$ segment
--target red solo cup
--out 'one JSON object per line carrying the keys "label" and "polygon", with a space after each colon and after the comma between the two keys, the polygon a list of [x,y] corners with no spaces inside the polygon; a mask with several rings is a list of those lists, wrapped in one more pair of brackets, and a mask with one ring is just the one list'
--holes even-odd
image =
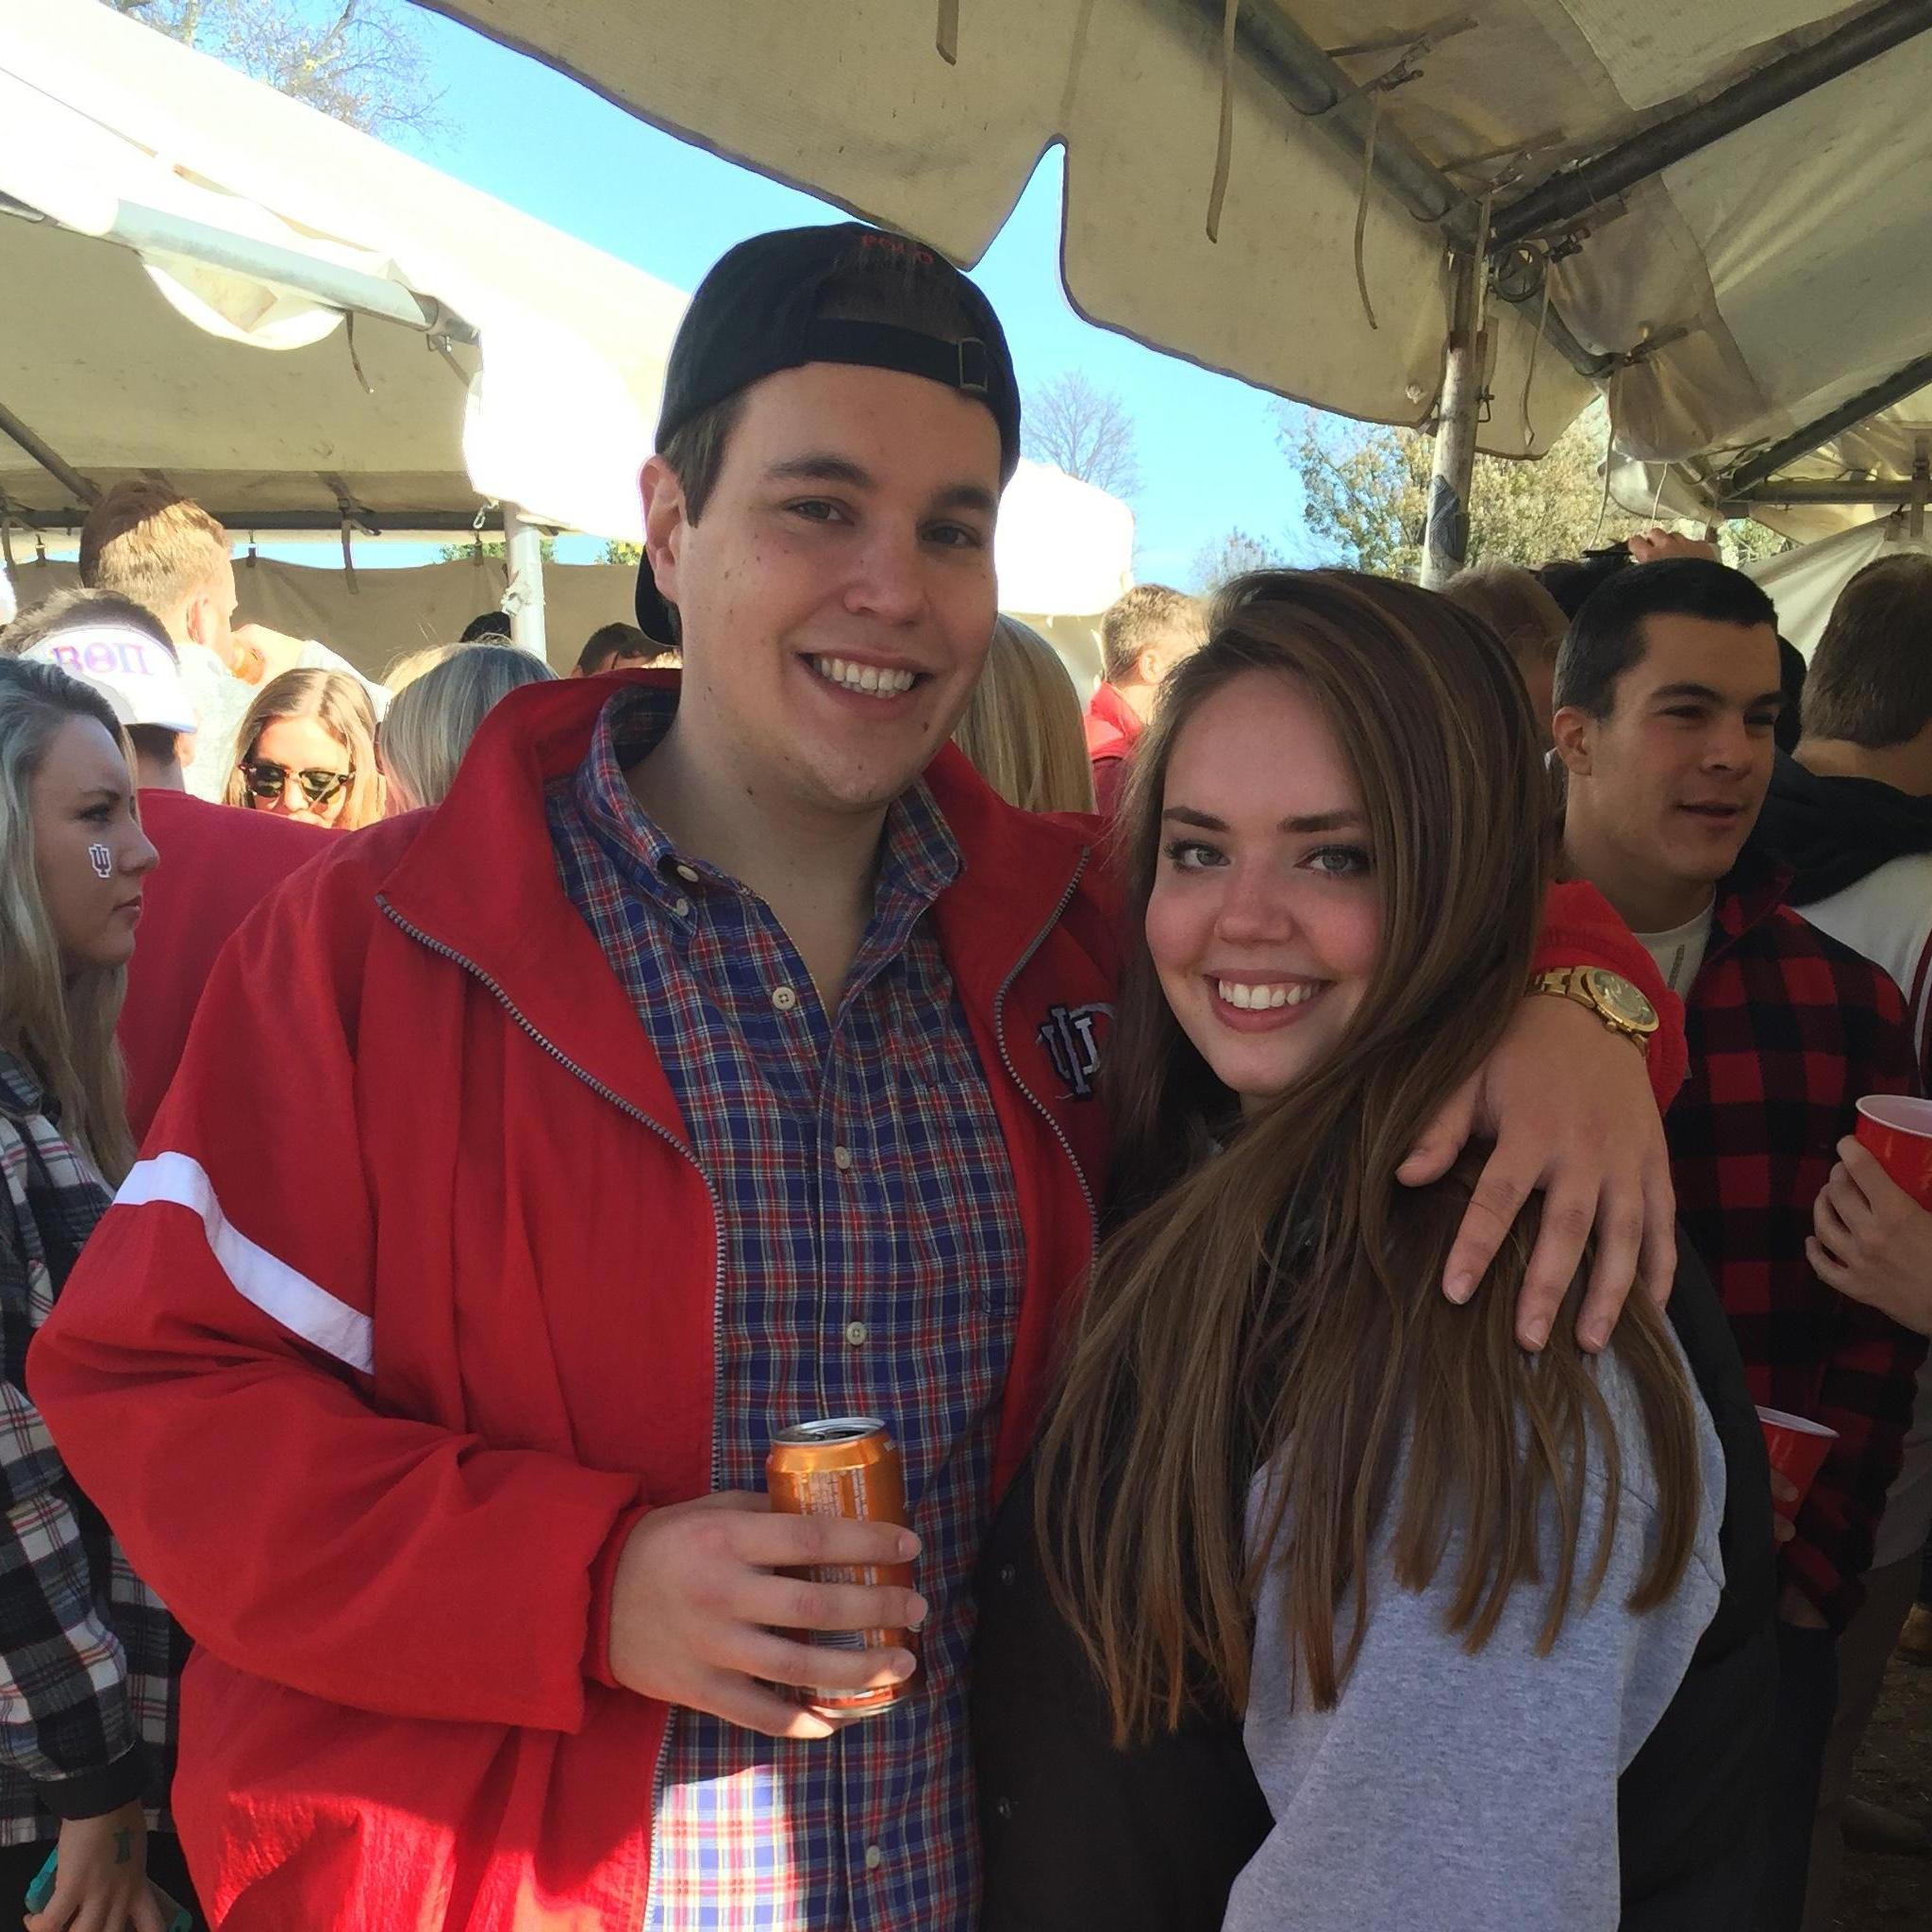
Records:
{"label": "red solo cup", "polygon": [[1796,1488],[1797,1497],[1788,1504],[1774,1497],[1774,1510],[1787,1521],[1792,1520],[1839,1432],[1804,1418],[1761,1406],[1757,1410],[1765,1438],[1771,1467]]}
{"label": "red solo cup", "polygon": [[1873,1152],[1889,1176],[1923,1208],[1932,1208],[1932,1101],[1894,1095],[1871,1095],[1857,1101],[1857,1139]]}

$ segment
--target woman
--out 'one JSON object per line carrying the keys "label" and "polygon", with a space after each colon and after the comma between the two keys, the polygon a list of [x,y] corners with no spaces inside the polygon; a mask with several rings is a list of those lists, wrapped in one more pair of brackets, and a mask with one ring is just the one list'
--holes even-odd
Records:
{"label": "woman", "polygon": [[1000,796],[1023,809],[1046,812],[1091,812],[1096,809],[1092,775],[1086,746],[1080,700],[1065,666],[1047,641],[1028,625],[1004,615],[998,618],[981,675],[953,739]]}
{"label": "woman", "polygon": [[457,647],[448,657],[415,678],[395,698],[380,726],[380,755],[392,813],[440,804],[453,784],[463,754],[488,713],[509,691],[528,683],[551,681],[556,675],[538,658],[510,644],[487,641]]}
{"label": "woman", "polygon": [[383,789],[375,750],[375,716],[365,688],[354,677],[329,670],[305,669],[286,673],[266,684],[243,715],[237,731],[236,760],[226,787],[225,802],[283,816],[302,823],[347,830],[372,824],[383,815]]}
{"label": "woman", "polygon": [[58,1846],[58,1886],[46,1909],[25,1920],[31,1932],[78,1923],[107,1932],[161,1932],[174,1914],[155,1894],[150,1878],[185,1902],[190,1896],[178,1847],[165,1824],[176,1680],[187,1644],[162,1607],[133,1575],[101,1519],[73,1484],[26,1391],[27,1346],[132,1158],[114,1033],[146,874],[157,861],[137,817],[131,764],[114,712],[102,695],[47,664],[0,659],[0,1341],[5,1426],[0,1441],[7,1502],[0,1623],[13,1646],[0,1656],[0,1913],[15,1912],[52,1846]]}
{"label": "woman", "polygon": [[[1492,1047],[1527,978],[1555,835],[1523,684],[1488,627],[1427,591],[1340,572],[1253,576],[1224,593],[1209,643],[1174,673],[1131,778],[1124,825],[1132,896],[1145,941],[1127,970],[1113,1040],[1116,1211],[1032,1474],[1005,1504],[984,1568],[974,1721],[988,1832],[988,1927],[1413,1927],[1570,1932],[1640,1923],[1632,1900],[1667,1893],[1683,1915],[1641,1923],[1740,1924],[1752,1898],[1752,1766],[1770,1714],[1771,1515],[1748,1394],[1707,1281],[1678,1282],[1726,1426],[1723,1447],[1660,1312],[1633,1302],[1600,1361],[1563,1342],[1531,1357],[1515,1343],[1511,1309],[1530,1252],[1520,1228],[1466,1307],[1435,1291],[1474,1167],[1429,1190],[1393,1180],[1421,1126]],[[1726,1603],[1720,1533],[1729,1454],[1740,1466],[1738,1596]],[[1687,1735],[1709,1739],[1689,1792],[1670,1783]],[[1674,1712],[1691,1658],[1719,1613],[1694,1685],[1696,1708]],[[1637,1753],[1670,1707],[1669,1758]],[[1252,1777],[1236,1758],[1228,1713],[1242,1712]]]}

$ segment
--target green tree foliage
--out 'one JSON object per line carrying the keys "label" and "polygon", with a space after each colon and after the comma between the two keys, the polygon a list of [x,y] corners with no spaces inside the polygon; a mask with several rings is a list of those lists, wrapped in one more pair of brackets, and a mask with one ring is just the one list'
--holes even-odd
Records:
{"label": "green tree foliage", "polygon": [[[1277,439],[1304,486],[1307,527],[1334,561],[1378,574],[1414,578],[1420,572],[1433,449],[1431,439],[1415,432],[1362,424],[1284,404],[1277,411]],[[1606,501],[1599,467],[1606,445],[1606,415],[1600,403],[1579,416],[1539,461],[1477,456],[1472,488],[1470,562],[1487,558],[1534,565],[1623,539],[1652,523]],[[1756,523],[1726,525],[1720,544],[1728,561],[1739,562],[1782,551],[1786,541]]]}
{"label": "green tree foliage", "polygon": [[[502,563],[508,562],[506,541],[500,537],[481,539],[480,542],[469,541],[447,543],[439,547],[437,561],[444,563],[472,561],[479,550],[483,558]],[[555,562],[555,536],[544,534],[541,540],[541,560],[546,564]]]}

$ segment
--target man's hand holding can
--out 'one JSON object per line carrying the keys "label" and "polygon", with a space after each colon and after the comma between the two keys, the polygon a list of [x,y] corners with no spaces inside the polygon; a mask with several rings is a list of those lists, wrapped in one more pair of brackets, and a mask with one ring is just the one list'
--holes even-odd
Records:
{"label": "man's hand holding can", "polygon": [[616,1681],[639,1694],[709,1712],[764,1735],[803,1739],[830,1737],[841,1724],[774,1691],[767,1685],[857,1693],[902,1684],[918,1662],[910,1649],[826,1647],[782,1633],[917,1628],[927,1613],[924,1599],[901,1584],[824,1583],[774,1572],[831,1569],[887,1569],[912,1561],[921,1547],[913,1532],[893,1523],[774,1513],[767,1495],[727,1491],[652,1510],[636,1524],[619,1559],[611,1598],[609,1657]]}

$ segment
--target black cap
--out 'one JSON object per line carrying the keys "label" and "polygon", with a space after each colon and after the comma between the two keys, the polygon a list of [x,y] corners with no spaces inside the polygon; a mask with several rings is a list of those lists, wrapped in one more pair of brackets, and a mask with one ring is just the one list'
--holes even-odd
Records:
{"label": "black cap", "polygon": [[[773,374],[816,362],[857,364],[920,375],[982,401],[992,415],[1001,436],[1001,480],[1010,480],[1020,457],[1020,397],[1011,359],[998,319],[981,290],[941,257],[921,243],[857,223],[776,231],[749,239],[727,252],[705,276],[683,317],[669,358],[656,445],[659,452],[676,431],[726,398]],[[972,333],[955,341],[892,324],[820,317],[815,311],[827,280],[874,264],[911,277],[929,274],[962,308]],[[636,598],[637,623],[650,637],[672,641],[668,612],[645,558],[640,566]]]}

